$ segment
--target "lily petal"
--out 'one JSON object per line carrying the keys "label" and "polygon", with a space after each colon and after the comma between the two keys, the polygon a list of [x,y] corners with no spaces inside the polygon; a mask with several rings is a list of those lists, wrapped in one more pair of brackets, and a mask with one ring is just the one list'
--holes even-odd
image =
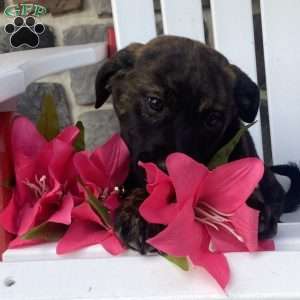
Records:
{"label": "lily petal", "polygon": [[55,139],[58,139],[71,145],[74,143],[80,132],[79,128],[75,126],[69,126],[65,128],[64,127],[63,131],[62,131],[57,135]]}
{"label": "lily petal", "polygon": [[240,207],[248,198],[258,184],[263,175],[264,170],[264,166],[262,161],[256,158],[247,158],[231,162],[216,168],[206,177],[200,197],[200,201],[204,201],[206,202],[218,210],[225,213],[232,213]]}
{"label": "lily petal", "polygon": [[86,151],[82,151],[75,154],[73,160],[74,165],[82,180],[86,183],[93,183],[102,188],[107,186],[107,177],[104,170],[104,165],[100,168],[98,168],[94,165],[90,159],[90,154]]}
{"label": "lily petal", "polygon": [[128,175],[129,157],[129,151],[125,143],[119,134],[115,134],[102,146],[97,148],[91,155],[91,160],[95,165],[96,167],[101,169],[104,167],[105,172],[107,177],[108,187],[113,188],[114,186],[123,184],[125,180]]}
{"label": "lily petal", "polygon": [[155,165],[156,164],[150,163],[138,162],[138,165],[144,168],[146,173],[147,181],[147,190],[150,194],[156,186],[164,182],[168,182],[171,183],[170,179],[167,174],[166,174]]}
{"label": "lily petal", "polygon": [[13,194],[8,204],[0,214],[0,225],[8,232],[13,234],[17,234],[18,230],[19,209],[16,203],[15,197],[16,197],[15,192],[13,192]]}
{"label": "lily petal", "polygon": [[72,214],[72,216],[73,218],[78,220],[92,222],[98,225],[103,225],[100,219],[87,202],[83,202],[83,203],[73,209]]}
{"label": "lily petal", "polygon": [[101,230],[100,226],[93,222],[83,221],[84,220],[75,219],[70,226],[65,234],[58,243],[56,250],[57,254],[63,254],[81,249],[82,248],[93,245],[100,244],[111,234],[105,230]]}
{"label": "lily petal", "polygon": [[16,203],[21,206],[22,205],[27,202],[33,203],[35,199],[34,193],[31,191],[25,183],[29,181],[29,182],[34,181],[35,174],[37,169],[36,162],[32,160],[22,160],[23,164],[17,167],[15,167],[16,181],[16,190],[15,188],[16,194]]}
{"label": "lily petal", "polygon": [[189,256],[194,265],[201,266],[205,268],[212,276],[223,289],[225,288],[229,281],[230,277],[230,271],[228,263],[226,258],[223,254],[219,253],[212,253],[208,250],[210,241],[210,237],[207,231],[203,230],[201,247],[197,249]]}
{"label": "lily petal", "polygon": [[208,227],[207,229],[211,237],[211,241],[216,253],[237,252],[241,252],[248,251],[248,250],[244,243],[239,241],[239,240],[232,235],[227,232],[223,228],[218,231],[212,228]]}
{"label": "lily petal", "polygon": [[33,123],[24,117],[16,117],[12,125],[11,137],[12,143],[12,150],[14,157],[15,164],[20,165],[22,161],[23,156],[27,156],[29,158],[34,158],[40,150],[43,145],[47,143],[46,139],[40,134]]}
{"label": "lily petal", "polygon": [[259,211],[251,208],[244,204],[238,209],[230,219],[237,233],[243,238],[245,245],[249,251],[257,251],[258,245],[258,235]]}
{"label": "lily petal", "polygon": [[243,240],[243,242],[239,241],[235,236],[225,229],[220,227],[218,231],[212,228],[207,227],[212,242],[217,252],[235,252],[250,251],[250,252],[258,250],[258,220],[259,212],[251,208],[245,204],[238,208],[232,217],[230,217],[230,223],[226,224],[233,229],[239,237],[240,236]]}
{"label": "lily petal", "polygon": [[177,199],[178,203],[183,203],[189,199],[193,199],[197,196],[197,192],[202,183],[206,177],[209,171],[204,165],[200,164],[188,156],[184,154],[180,153],[175,153],[168,156],[166,163],[169,175],[174,186],[176,191]]}
{"label": "lily petal", "polygon": [[39,203],[37,203],[32,207],[29,203],[25,203],[21,210],[20,208],[19,222],[20,222],[18,231],[18,235],[23,235],[33,227],[34,227],[37,225],[35,221],[39,212],[40,207]]}
{"label": "lily petal", "polygon": [[47,220],[52,216],[54,212],[61,209],[63,190],[62,185],[52,176],[48,176],[53,179],[53,184],[51,184],[52,189],[45,193],[37,200],[35,200],[35,205],[33,206],[37,206],[37,214],[32,213],[32,223],[36,225],[35,226]]}
{"label": "lily petal", "polygon": [[120,199],[118,194],[114,192],[113,192],[104,200],[104,204],[106,208],[107,208],[112,212],[114,212],[120,205]]}
{"label": "lily petal", "polygon": [[202,226],[194,221],[194,213],[193,209],[191,205],[185,205],[180,212],[176,217],[168,226],[168,227],[152,238],[148,239],[147,242],[157,249],[168,254],[175,256],[188,256],[192,253],[194,249],[200,249],[202,241]]}
{"label": "lily petal", "polygon": [[106,239],[101,242],[103,243],[101,243],[105,250],[113,255],[118,255],[122,253],[126,250],[119,239],[117,237],[114,233],[111,233]]}
{"label": "lily petal", "polygon": [[68,225],[72,224],[71,223],[71,214],[74,204],[74,202],[72,196],[69,194],[63,197],[60,209],[55,212],[49,219],[48,222],[58,223]]}
{"label": "lily petal", "polygon": [[[61,141],[59,139],[55,139],[48,144],[51,149],[51,158],[48,162],[47,160],[49,172],[51,172],[60,182],[64,182],[66,179],[66,174],[67,174],[66,170],[71,162],[72,157],[74,153],[74,149],[71,145]],[[44,160],[46,158],[40,157]]]}
{"label": "lily petal", "polygon": [[36,245],[43,243],[45,243],[45,241],[41,240],[35,240],[37,239],[31,240],[27,240],[23,239],[19,236],[17,237],[9,243],[8,248],[11,249],[24,247]]}
{"label": "lily petal", "polygon": [[175,193],[173,187],[169,181],[166,181],[156,186],[152,192],[144,201],[141,205],[139,209],[140,214],[142,215],[144,219],[151,223],[168,225],[175,217],[178,213],[178,205],[173,201],[175,197]]}
{"label": "lily petal", "polygon": [[222,254],[216,253],[212,253],[208,252],[204,253],[200,252],[199,255],[197,255],[190,257],[190,258],[194,265],[196,265],[204,267],[224,290],[230,279],[230,271],[228,263],[226,257]]}

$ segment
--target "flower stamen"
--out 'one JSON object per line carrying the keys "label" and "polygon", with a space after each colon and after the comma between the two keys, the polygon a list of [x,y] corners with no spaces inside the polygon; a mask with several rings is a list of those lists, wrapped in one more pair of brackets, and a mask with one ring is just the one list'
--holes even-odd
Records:
{"label": "flower stamen", "polygon": [[109,188],[107,187],[105,188],[104,189],[102,193],[99,197],[100,200],[105,201],[106,199],[109,195]]}
{"label": "flower stamen", "polygon": [[198,206],[194,208],[195,212],[195,220],[201,223],[209,226],[213,228],[218,231],[220,230],[220,226],[226,230],[231,234],[238,240],[241,242],[244,242],[243,237],[240,236],[230,224],[232,223],[230,219],[229,218],[234,214],[230,213],[225,213],[218,210],[205,202],[201,201],[203,202],[198,203]]}
{"label": "flower stamen", "polygon": [[37,199],[38,198],[39,198],[49,191],[49,187],[47,186],[46,179],[47,179],[45,175],[44,175],[39,178],[38,177],[36,174],[33,183],[31,182],[27,179],[22,182],[33,191]]}

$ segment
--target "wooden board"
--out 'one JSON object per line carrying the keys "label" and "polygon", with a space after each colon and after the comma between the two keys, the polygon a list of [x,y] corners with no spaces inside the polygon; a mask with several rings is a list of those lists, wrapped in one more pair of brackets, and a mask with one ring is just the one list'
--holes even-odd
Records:
{"label": "wooden board", "polygon": [[36,80],[51,74],[78,67],[96,63],[106,58],[106,43],[98,43],[96,44],[90,44],[75,46],[70,46],[47,48],[23,51],[1,54],[0,57],[0,111],[14,110],[15,105],[15,100],[13,97],[22,94],[28,85]]}
{"label": "wooden board", "polygon": [[176,35],[186,37],[204,42],[205,42],[204,33],[203,18],[201,0],[161,0],[161,5],[163,22],[164,34]]}
{"label": "wooden board", "polygon": [[[255,51],[251,0],[211,0],[211,5],[213,24],[214,41],[215,47],[218,50],[228,58],[230,62],[236,65],[249,75],[253,81],[257,82]],[[250,130],[251,134],[254,139],[257,150],[261,158],[263,158],[262,142],[260,122],[260,117],[258,113],[257,118],[258,122]]]}
{"label": "wooden board", "polygon": [[269,109],[271,136],[274,164],[285,163],[291,161],[300,162],[300,141],[299,137],[300,113],[300,77],[299,73],[300,59],[300,40],[299,36],[300,20],[300,1],[296,0],[285,0],[284,2],[279,0],[261,0],[262,22],[266,72],[267,90]]}
{"label": "wooden board", "polygon": [[253,254],[233,253],[227,255],[232,273],[232,279],[225,294],[210,276],[201,268],[193,269],[189,272],[184,272],[161,257],[145,257],[133,255],[109,258],[68,260],[13,263],[0,263],[0,300],[73,300],[84,299],[97,300],[101,299],[160,300],[187,299],[192,300],[201,299],[205,300],[212,299],[261,300],[266,299],[283,300],[300,299],[299,271],[300,267],[300,252],[267,252]]}
{"label": "wooden board", "polygon": [[117,48],[120,49],[125,47],[134,42],[145,43],[156,36],[156,32],[154,11],[153,0],[111,0],[112,6],[115,30],[116,32]]}

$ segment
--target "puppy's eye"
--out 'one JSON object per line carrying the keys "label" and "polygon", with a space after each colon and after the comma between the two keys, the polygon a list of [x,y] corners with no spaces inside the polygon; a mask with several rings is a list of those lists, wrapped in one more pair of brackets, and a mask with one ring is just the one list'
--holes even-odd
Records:
{"label": "puppy's eye", "polygon": [[212,127],[216,126],[220,124],[222,120],[222,114],[219,112],[211,112],[213,113],[209,113],[205,120],[205,122],[208,127]]}
{"label": "puppy's eye", "polygon": [[162,111],[164,107],[164,103],[163,102],[160,98],[154,97],[148,97],[147,100],[147,102],[150,108],[155,111],[158,112]]}

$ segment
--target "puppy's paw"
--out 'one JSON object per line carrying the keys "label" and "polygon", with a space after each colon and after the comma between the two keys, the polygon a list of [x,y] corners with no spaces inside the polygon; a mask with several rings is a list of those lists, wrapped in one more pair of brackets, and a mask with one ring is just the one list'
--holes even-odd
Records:
{"label": "puppy's paw", "polygon": [[261,240],[272,239],[277,233],[277,226],[278,220],[276,220],[272,214],[271,209],[267,207],[268,208],[266,208],[260,212],[259,219],[259,236],[258,234],[259,240]]}
{"label": "puppy's paw", "polygon": [[277,231],[277,224],[279,220],[275,213],[275,209],[271,206],[265,203],[261,193],[258,189],[249,197],[247,203],[250,207],[260,211],[259,216],[259,223],[258,238],[261,240],[270,239],[274,237],[276,235]]}
{"label": "puppy's paw", "polygon": [[140,215],[138,209],[141,204],[147,196],[147,192],[143,189],[134,189],[130,194],[130,195],[123,199],[121,206],[118,210],[116,216],[115,225],[115,229],[123,241],[128,247],[141,253],[142,254],[152,253],[157,251],[147,243],[146,240],[151,237],[155,235],[163,229],[162,225],[151,224],[147,223]]}

